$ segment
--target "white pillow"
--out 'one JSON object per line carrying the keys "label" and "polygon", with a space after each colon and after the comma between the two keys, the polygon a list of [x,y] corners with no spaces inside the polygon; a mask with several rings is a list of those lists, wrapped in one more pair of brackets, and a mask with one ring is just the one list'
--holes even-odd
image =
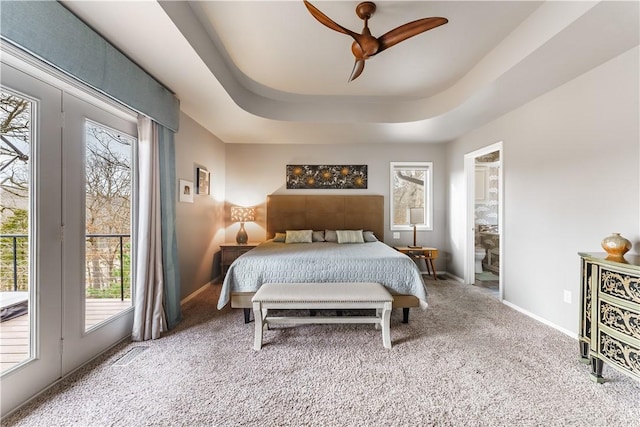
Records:
{"label": "white pillow", "polygon": [[312,243],[312,234],[313,230],[287,230],[286,233],[285,243]]}
{"label": "white pillow", "polygon": [[363,232],[362,230],[336,230],[337,238],[339,244],[348,243],[364,243]]}

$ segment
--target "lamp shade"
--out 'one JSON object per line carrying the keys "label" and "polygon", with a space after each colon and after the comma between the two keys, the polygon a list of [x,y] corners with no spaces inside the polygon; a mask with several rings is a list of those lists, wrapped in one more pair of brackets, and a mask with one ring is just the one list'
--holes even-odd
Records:
{"label": "lamp shade", "polygon": [[242,207],[231,207],[231,221],[236,222],[250,222],[255,220],[255,212],[254,208]]}
{"label": "lamp shade", "polygon": [[414,224],[424,224],[425,219],[424,216],[424,208],[419,207],[417,208],[409,208],[410,224],[416,225]]}

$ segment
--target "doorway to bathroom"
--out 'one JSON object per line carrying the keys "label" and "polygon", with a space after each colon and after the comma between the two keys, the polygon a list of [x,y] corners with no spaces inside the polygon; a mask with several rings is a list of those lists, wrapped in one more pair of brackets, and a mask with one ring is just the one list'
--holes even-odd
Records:
{"label": "doorway to bathroom", "polygon": [[503,286],[502,275],[503,261],[503,168],[502,141],[464,155],[465,175],[467,186],[467,226],[465,274],[465,283],[483,288],[502,300],[503,296]]}

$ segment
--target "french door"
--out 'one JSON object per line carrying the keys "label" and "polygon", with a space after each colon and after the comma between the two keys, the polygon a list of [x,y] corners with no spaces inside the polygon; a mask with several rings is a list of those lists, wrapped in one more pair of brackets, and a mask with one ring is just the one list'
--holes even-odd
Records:
{"label": "french door", "polygon": [[[6,122],[17,114],[13,105],[19,103],[28,112],[18,124],[28,123],[26,135],[11,133],[11,126],[3,128],[2,148],[0,155],[0,204],[2,208],[2,252],[0,274],[2,282],[2,296],[20,294],[27,299],[28,313],[0,323],[2,370],[0,374],[1,412],[5,415],[36,394],[130,334],[133,318],[131,300],[134,247],[130,225],[135,197],[133,189],[136,124],[135,117],[88,95],[64,82],[60,82],[27,65],[23,67],[13,60],[0,64],[3,109],[8,104],[10,112],[3,111],[2,119]],[[5,248],[5,242],[24,241],[25,253]],[[21,320],[25,326],[14,327],[26,338],[10,336],[14,322]],[[15,273],[5,276],[5,261],[12,257]],[[22,232],[16,229],[17,218],[26,218]],[[5,184],[19,180],[19,191]]]}
{"label": "french door", "polygon": [[[27,137],[30,152],[17,147],[20,153],[15,154],[28,158],[27,170],[21,173],[26,176],[17,185],[28,188],[19,208],[28,211],[28,227],[18,235],[27,235],[28,267],[22,274],[26,274],[28,285],[25,292],[28,299],[28,312],[25,316],[27,341],[23,344],[21,335],[4,335],[13,320],[4,321],[0,325],[3,331],[2,359],[6,361],[9,348],[8,340],[20,340],[20,352],[11,353],[19,364],[2,372],[1,383],[2,413],[4,414],[60,377],[62,356],[61,352],[62,322],[61,298],[62,290],[62,247],[61,243],[62,201],[60,196],[62,179],[61,168],[61,116],[60,103],[62,92],[56,88],[2,63],[0,70],[3,94],[7,94],[27,103],[30,114],[30,124]],[[2,188],[2,205],[9,204],[9,189]],[[4,168],[3,173],[16,166],[18,159]],[[3,134],[3,151],[8,151],[5,140],[11,137]],[[7,227],[3,216],[3,237]],[[3,157],[3,166],[9,161]],[[12,171],[12,175],[17,177],[18,173]]]}
{"label": "french door", "polygon": [[[132,332],[132,310],[130,293],[123,295],[109,295],[105,298],[93,298],[88,291],[106,286],[117,288],[127,262],[126,255],[131,266],[131,228],[132,178],[131,170],[137,125],[135,121],[125,120],[73,95],[63,93],[64,125],[63,137],[62,214],[64,223],[63,256],[63,303],[66,307],[63,314],[63,342],[62,375],[68,373]],[[103,301],[97,309],[109,312],[109,306],[115,306],[114,315],[107,317],[109,324],[99,323],[97,327],[93,324],[91,312],[98,300]],[[131,269],[125,275],[130,276]]]}

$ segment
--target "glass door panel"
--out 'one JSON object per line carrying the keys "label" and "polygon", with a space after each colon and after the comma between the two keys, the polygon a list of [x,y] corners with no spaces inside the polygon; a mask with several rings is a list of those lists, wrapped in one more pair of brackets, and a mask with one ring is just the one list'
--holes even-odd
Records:
{"label": "glass door panel", "polygon": [[131,245],[132,162],[137,132],[137,119],[98,101],[92,102],[67,93],[63,93],[63,106],[65,121],[63,132],[63,216],[65,223],[65,238],[63,244],[63,258],[64,272],[63,299],[66,305],[63,322],[64,351],[62,362],[64,375],[86,361],[99,354],[121,339],[130,336],[133,320],[133,308],[131,304],[131,265],[133,260]]}
{"label": "glass door panel", "polygon": [[136,138],[92,121],[86,119],[85,124],[85,185],[86,189],[85,200],[86,216],[85,280],[86,290],[85,329],[89,329],[126,309],[131,307],[131,261],[132,149],[135,145]]}
{"label": "glass door panel", "polygon": [[30,273],[29,268],[29,233],[31,173],[30,154],[34,143],[32,126],[36,103],[12,91],[5,86],[0,91],[0,297],[2,326],[0,334],[0,366],[2,373],[32,357],[29,310]]}
{"label": "glass door panel", "polygon": [[2,62],[0,66],[1,83],[0,87],[2,134],[0,150],[0,226],[2,234],[0,252],[0,277],[2,289],[3,321],[0,325],[0,355],[2,370],[0,374],[1,412],[6,413],[53,382],[61,376],[61,312],[62,308],[61,215],[61,91]]}

